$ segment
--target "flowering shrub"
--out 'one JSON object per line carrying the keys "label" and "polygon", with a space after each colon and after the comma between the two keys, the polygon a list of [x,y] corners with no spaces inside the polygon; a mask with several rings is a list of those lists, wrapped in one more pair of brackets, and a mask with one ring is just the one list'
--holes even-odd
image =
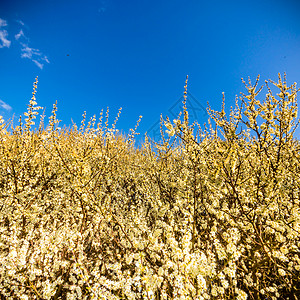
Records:
{"label": "flowering shrub", "polygon": [[[161,120],[167,129],[167,137],[163,133],[161,143],[150,142],[148,136],[140,150],[134,147],[135,128],[128,137],[120,135],[115,127],[119,114],[112,127],[108,129],[108,110],[104,127],[102,123],[103,113],[95,129],[96,118],[92,117],[87,125],[85,114],[80,128],[62,129],[58,127],[55,103],[48,126],[44,129],[44,114],[37,130],[32,130],[39,108],[35,100],[36,82],[24,125],[20,117],[19,125],[8,131],[8,126],[1,118],[0,133],[0,196],[0,299],[263,299],[299,299],[300,289],[300,176],[300,163],[299,142],[293,137],[297,124],[296,83],[289,87],[279,74],[278,82],[266,81],[267,94],[264,101],[259,100],[258,78],[254,85],[245,83],[247,94],[242,94],[240,101],[227,117],[224,111],[224,101],[221,113],[208,108],[210,116],[209,126],[203,129],[196,123],[190,124],[185,102],[183,106],[183,120]],[[277,99],[269,87],[270,82],[278,89]]]}

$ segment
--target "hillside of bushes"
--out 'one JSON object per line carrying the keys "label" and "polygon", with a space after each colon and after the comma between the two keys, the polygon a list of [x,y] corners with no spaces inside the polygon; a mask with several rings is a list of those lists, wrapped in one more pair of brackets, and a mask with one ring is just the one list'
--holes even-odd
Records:
{"label": "hillside of bushes", "polygon": [[[236,102],[229,115],[225,113],[224,100],[221,112],[207,108],[210,118],[208,124],[201,126],[196,122],[190,124],[188,111],[186,107],[187,81],[185,87],[182,113],[175,120],[161,119],[162,138],[160,142],[154,142],[147,135],[141,148],[134,146],[137,127],[128,135],[121,135],[116,128],[119,113],[110,129],[108,125],[108,113],[86,120],[85,114],[80,127],[60,128],[55,104],[47,126],[36,102],[37,80],[34,84],[33,94],[24,119],[20,117],[17,126],[0,120],[0,299],[181,299],[282,299],[299,300],[300,290],[300,145],[294,134],[298,125],[296,84],[287,87],[286,78],[279,74],[277,82],[270,80],[260,87],[259,76],[255,83],[245,82],[245,92]],[[39,117],[39,127],[32,129]],[[263,87],[267,92],[262,95]]]}

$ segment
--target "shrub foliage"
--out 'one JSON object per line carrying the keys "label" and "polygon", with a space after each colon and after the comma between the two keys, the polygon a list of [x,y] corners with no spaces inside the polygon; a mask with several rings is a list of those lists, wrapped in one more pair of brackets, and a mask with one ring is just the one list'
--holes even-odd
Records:
{"label": "shrub foliage", "polygon": [[[245,84],[246,91],[227,116],[223,106],[220,112],[208,108],[209,124],[203,128],[195,122],[190,124],[186,106],[187,80],[184,93],[183,113],[171,122],[168,118],[161,121],[162,139],[158,144],[146,137],[143,146],[137,150],[134,143],[135,128],[128,137],[121,135],[115,128],[119,113],[111,129],[108,125],[108,110],[104,126],[101,112],[99,122],[93,117],[86,123],[85,113],[80,127],[59,128],[56,103],[45,129],[43,114],[37,130],[32,127],[40,109],[35,100],[37,80],[34,84],[33,96],[29,103],[24,125],[20,117],[19,125],[8,130],[9,125],[1,119],[0,132],[0,298],[5,299],[261,299],[299,299],[300,289],[300,144],[294,136],[298,124],[296,95],[298,91],[295,84],[288,87],[279,73],[278,82],[268,81],[259,89],[259,76],[253,86],[250,80]],[[268,90],[264,100],[258,100],[263,86]],[[279,92],[274,95],[270,85]],[[164,135],[164,125],[168,131]]]}

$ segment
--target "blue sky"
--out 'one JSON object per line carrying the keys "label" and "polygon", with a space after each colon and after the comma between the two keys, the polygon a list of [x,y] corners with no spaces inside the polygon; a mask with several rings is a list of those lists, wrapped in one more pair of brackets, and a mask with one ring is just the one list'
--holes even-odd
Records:
{"label": "blue sky", "polygon": [[87,0],[83,1],[65,0],[1,0],[0,5],[0,112],[7,120],[15,114],[15,120],[26,111],[35,77],[39,77],[37,96],[38,105],[46,108],[46,117],[50,116],[53,103],[58,100],[58,118],[62,120],[61,125],[72,125],[71,119],[79,126],[85,110],[89,118],[96,113],[98,119],[100,111],[108,106],[110,110],[110,124],[112,124],[119,108],[122,107],[122,113],[116,127],[126,133],[133,127],[141,114],[143,117],[138,130],[142,137],[147,130],[150,135],[160,118],[160,114],[172,116],[181,106],[179,100],[183,93],[186,75],[189,75],[188,90],[194,103],[194,116],[201,125],[207,120],[207,115],[200,109],[207,108],[207,100],[213,109],[221,110],[222,92],[225,93],[227,112],[234,103],[235,95],[245,91],[241,79],[249,77],[254,80],[260,73],[262,83],[269,78],[276,80],[278,72],[287,72],[288,83],[300,82],[300,2],[291,0],[268,0],[234,1],[213,0],[209,1],[195,0],[186,1],[172,0],[161,1],[139,0]]}

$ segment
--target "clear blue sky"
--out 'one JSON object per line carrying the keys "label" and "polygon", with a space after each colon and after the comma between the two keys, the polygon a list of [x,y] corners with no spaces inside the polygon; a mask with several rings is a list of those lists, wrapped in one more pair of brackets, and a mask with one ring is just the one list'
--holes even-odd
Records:
{"label": "clear blue sky", "polygon": [[[288,83],[300,82],[300,2],[291,0],[253,0],[249,1],[199,0],[182,1],[176,0],[126,0],[87,0],[83,1],[69,0],[0,0],[0,112],[6,120],[15,114],[17,122],[19,115],[26,111],[31,96],[34,79],[39,76],[37,99],[38,105],[46,108],[46,117],[50,116],[53,103],[58,99],[58,118],[62,120],[61,125],[71,125],[71,117],[79,126],[83,111],[87,111],[87,116],[98,115],[102,108],[110,107],[110,124],[112,124],[119,108],[123,108],[117,127],[127,133],[134,127],[140,115],[144,116],[138,129],[142,136],[158,121],[161,113],[171,117],[170,110],[183,93],[186,75],[189,75],[188,90],[204,108],[208,100],[212,108],[220,110],[223,92],[225,93],[227,109],[234,104],[235,95],[245,91],[241,79],[249,76],[254,80],[259,73],[262,83],[269,78],[276,80],[278,72],[287,72]],[[208,119],[199,109],[197,119],[200,124]]]}

